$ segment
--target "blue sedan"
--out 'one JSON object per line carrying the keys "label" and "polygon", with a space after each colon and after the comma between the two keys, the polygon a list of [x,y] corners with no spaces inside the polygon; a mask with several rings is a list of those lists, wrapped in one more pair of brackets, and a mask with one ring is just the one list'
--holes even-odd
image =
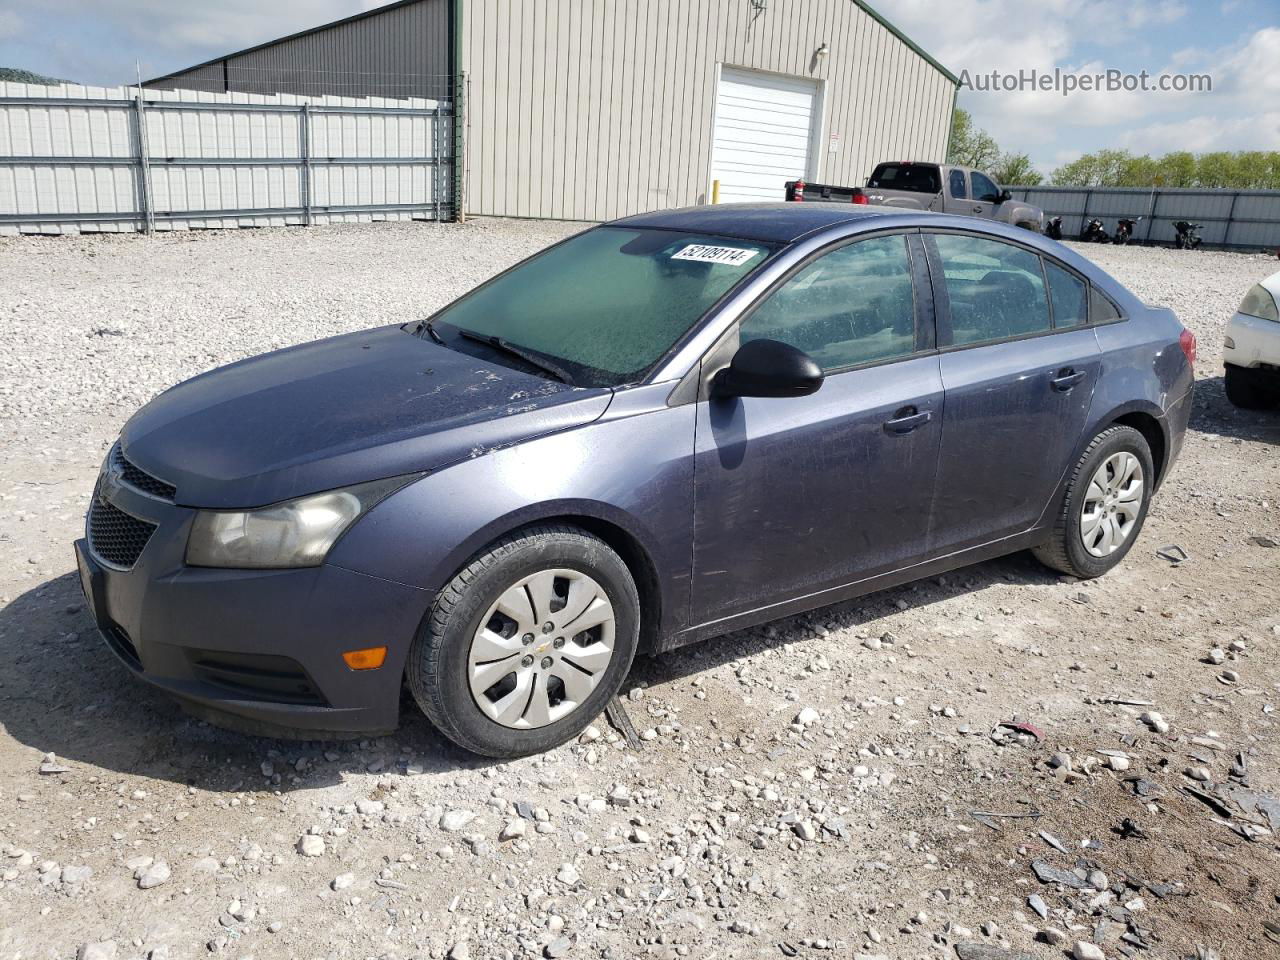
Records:
{"label": "blue sedan", "polygon": [[580,733],[624,682],[633,659],[1023,549],[1076,578],[1099,577],[1121,561],[1139,535],[1152,498],[1179,453],[1190,411],[1195,340],[1168,309],[1147,306],[1091,263],[1054,241],[987,221],[852,205],[763,204],[692,208],[630,217],[579,233],[495,277],[421,323],[334,337],[233,364],[169,389],[132,417],[104,464],[76,553],[87,602],[106,641],[131,671],[204,717],[261,733],[328,735],[395,729],[404,685],[442,733],[472,752],[508,757],[546,750]]}

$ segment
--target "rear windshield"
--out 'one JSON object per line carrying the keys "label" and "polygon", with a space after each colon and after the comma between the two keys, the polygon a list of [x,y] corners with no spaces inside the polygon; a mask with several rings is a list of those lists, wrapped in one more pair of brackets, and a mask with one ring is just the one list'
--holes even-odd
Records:
{"label": "rear windshield", "polygon": [[640,380],[721,297],[758,269],[775,249],[772,245],[729,238],[663,230],[599,227],[577,235],[533,257],[475,289],[434,316],[434,325],[446,335],[465,331],[487,337],[498,337],[515,347],[553,361],[579,386],[615,386]]}
{"label": "rear windshield", "polygon": [[941,191],[939,168],[935,165],[883,163],[877,166],[868,182],[869,187],[936,194]]}

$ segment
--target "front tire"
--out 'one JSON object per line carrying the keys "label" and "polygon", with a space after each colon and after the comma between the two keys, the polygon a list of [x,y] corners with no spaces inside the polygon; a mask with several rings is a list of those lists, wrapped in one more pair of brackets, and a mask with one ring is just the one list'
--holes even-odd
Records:
{"label": "front tire", "polygon": [[576,737],[604,708],[623,683],[636,652],[639,633],[639,600],[634,581],[624,562],[602,540],[576,527],[542,524],[502,538],[476,555],[443,589],[414,642],[409,658],[408,683],[417,703],[440,732],[464,749],[490,757],[511,758],[545,751]]}
{"label": "front tire", "polygon": [[1280,404],[1280,376],[1276,376],[1274,385],[1262,382],[1262,376],[1253,370],[1227,365],[1225,369],[1224,382],[1224,390],[1229,401],[1238,408],[1254,410],[1273,408]]}
{"label": "front tire", "polygon": [[1045,566],[1082,579],[1091,579],[1105,574],[1122,560],[1138,537],[1148,511],[1155,475],[1149,446],[1140,431],[1127,426],[1117,425],[1105,429],[1092,440],[1072,472],[1060,512],[1048,541],[1032,550],[1034,554]]}

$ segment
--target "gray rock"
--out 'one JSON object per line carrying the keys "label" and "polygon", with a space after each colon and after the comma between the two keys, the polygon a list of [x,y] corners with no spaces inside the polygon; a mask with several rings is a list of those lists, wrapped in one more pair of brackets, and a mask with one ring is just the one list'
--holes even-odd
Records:
{"label": "gray rock", "polygon": [[1037,860],[1032,862],[1032,868],[1038,879],[1045,883],[1058,883],[1073,889],[1082,889],[1086,886],[1086,882],[1072,872],[1058,868],[1043,861]]}
{"label": "gray rock", "polygon": [[305,834],[298,840],[297,849],[300,854],[307,857],[317,857],[322,856],[325,852],[325,844],[323,838],[312,834]]}
{"label": "gray rock", "polygon": [[1077,941],[1073,948],[1072,955],[1075,960],[1106,960],[1104,952],[1101,947],[1089,942],[1083,941]]}
{"label": "gray rock", "polygon": [[567,937],[557,937],[544,946],[543,955],[550,960],[556,960],[568,955],[572,947],[572,943]]}
{"label": "gray rock", "polygon": [[170,879],[171,872],[167,862],[160,860],[140,868],[134,873],[139,889],[150,889],[162,885]]}
{"label": "gray rock", "polygon": [[994,945],[975,942],[960,942],[955,945],[955,951],[960,960],[1036,960],[1031,955],[1012,952]]}
{"label": "gray rock", "polygon": [[1041,919],[1047,918],[1049,911],[1048,906],[1039,894],[1032,894],[1026,902]]}
{"label": "gray rock", "polygon": [[385,803],[372,799],[362,798],[356,801],[356,810],[362,815],[373,815],[382,813],[385,809]]}
{"label": "gray rock", "polygon": [[77,960],[113,960],[117,955],[117,944],[111,940],[85,943],[77,950]]}
{"label": "gray rock", "polygon": [[468,941],[459,941],[453,945],[448,954],[448,960],[470,960],[471,955]]}
{"label": "gray rock", "polygon": [[447,832],[459,832],[466,828],[475,818],[475,814],[471,811],[463,809],[447,811],[441,818],[440,827]]}
{"label": "gray rock", "polygon": [[350,888],[355,882],[355,877],[353,873],[344,873],[334,878],[331,884],[331,888],[336,891],[342,891]]}

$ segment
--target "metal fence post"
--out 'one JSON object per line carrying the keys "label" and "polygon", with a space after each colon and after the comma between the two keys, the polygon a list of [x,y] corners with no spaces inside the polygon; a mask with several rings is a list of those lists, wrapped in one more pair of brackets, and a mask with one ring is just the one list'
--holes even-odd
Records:
{"label": "metal fence post", "polygon": [[1151,240],[1151,235],[1156,217],[1156,212],[1158,207],[1160,196],[1159,189],[1153,188],[1150,208],[1148,218],[1148,226],[1145,233],[1144,240],[1144,244],[1149,244]]}
{"label": "metal fence post", "polygon": [[1086,192],[1082,213],[1081,234],[1083,234],[1089,222],[1089,206],[1094,190],[1091,188],[1086,190]]}
{"label": "metal fence post", "polygon": [[138,196],[143,226],[143,232],[149,235],[154,232],[154,217],[146,127],[144,100],[141,88],[139,88],[135,98],[136,125],[138,154],[139,186]]}
{"label": "metal fence post", "polygon": [[308,226],[313,225],[312,206],[312,181],[310,104],[303,102],[299,115],[299,148],[301,161],[300,198],[303,211],[304,224]]}
{"label": "metal fence post", "polygon": [[441,222],[441,195],[442,191],[441,176],[443,168],[443,159],[441,155],[441,121],[440,100],[437,96],[434,110],[430,121],[432,125],[432,181],[433,217],[436,222]]}
{"label": "metal fence post", "polygon": [[1227,221],[1222,240],[1222,246],[1228,246],[1234,219],[1234,215],[1240,192],[1236,190],[1233,194],[1227,217]]}

